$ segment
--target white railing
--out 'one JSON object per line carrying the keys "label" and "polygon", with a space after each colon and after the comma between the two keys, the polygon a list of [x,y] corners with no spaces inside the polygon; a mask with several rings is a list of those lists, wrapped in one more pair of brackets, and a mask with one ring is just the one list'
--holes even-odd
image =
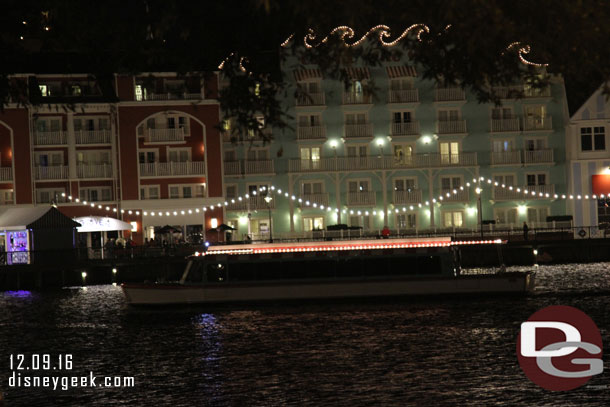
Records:
{"label": "white railing", "polygon": [[524,121],[524,130],[528,131],[545,130],[553,130],[552,122],[552,118],[549,114],[545,116],[534,116],[526,117]]}
{"label": "white railing", "polygon": [[465,93],[463,89],[459,88],[437,88],[436,91],[435,101],[461,101],[465,100]]}
{"label": "white railing", "polygon": [[241,166],[239,161],[225,161],[224,164],[224,171],[225,175],[240,175],[241,173]]}
{"label": "white railing", "polygon": [[12,181],[13,178],[12,167],[1,167],[0,170],[0,181]]}
{"label": "white railing", "polygon": [[419,101],[418,89],[394,90],[390,89],[389,96],[389,103],[413,103]]}
{"label": "white railing", "polygon": [[505,200],[530,199],[547,199],[552,197],[555,192],[554,185],[537,185],[535,186],[529,186],[522,188],[506,186],[505,189],[499,186],[493,188],[493,199],[498,201]]}
{"label": "white railing", "polygon": [[465,153],[451,154],[442,154],[438,153],[422,154],[416,154],[416,167],[430,167],[463,166],[473,166],[477,164],[477,157],[475,152],[463,152]]}
{"label": "white railing", "polygon": [[323,158],[316,160],[292,159],[289,160],[289,171],[294,172],[321,171],[332,171],[336,170],[336,159],[332,158]]}
{"label": "white railing", "polygon": [[466,133],[466,122],[463,118],[458,120],[442,121],[437,121],[437,132],[440,134],[459,134]]}
{"label": "white railing", "polygon": [[80,130],[75,132],[75,136],[76,144],[110,144],[111,138],[110,130]]}
{"label": "white railing", "polygon": [[544,149],[540,150],[524,150],[524,162],[527,164],[535,164],[552,163],[554,162],[553,155],[553,149]]}
{"label": "white railing", "polygon": [[493,93],[501,99],[515,99],[521,96],[523,91],[523,86],[504,86],[500,87],[493,87]]}
{"label": "white railing", "polygon": [[391,134],[394,136],[411,135],[415,135],[419,134],[419,122],[415,121],[414,122],[402,123],[392,123],[391,128]]}
{"label": "white railing", "polygon": [[204,161],[188,161],[184,162],[176,162],[154,163],[140,163],[140,176],[143,177],[168,176],[197,175],[204,175]]}
{"label": "white railing", "polygon": [[419,189],[413,189],[409,190],[393,190],[394,196],[394,204],[403,204],[420,203],[422,200],[422,191]]}
{"label": "white railing", "polygon": [[551,95],[551,91],[550,86],[548,86],[541,88],[536,88],[529,86],[525,86],[524,89],[524,96],[527,98],[548,97],[552,96]]}
{"label": "white railing", "polygon": [[245,161],[245,172],[248,174],[260,174],[273,173],[274,169],[273,160],[258,160],[254,161]]}
{"label": "white railing", "polygon": [[349,157],[341,157],[337,158],[337,170],[342,171],[360,170],[385,169],[393,168],[391,162],[392,157],[386,156],[379,157],[371,156],[365,156],[361,157],[357,156],[352,157],[348,156]]}
{"label": "white railing", "polygon": [[62,179],[68,179],[68,166],[36,166],[35,169],[35,176],[37,180]]}
{"label": "white railing", "polygon": [[37,130],[34,135],[34,145],[63,145],[67,144],[67,137],[66,132],[62,131],[46,131],[42,132]]}
{"label": "white railing", "polygon": [[505,132],[520,131],[520,122],[519,118],[506,118],[502,119],[491,119],[491,132]]}
{"label": "white railing", "polygon": [[372,138],[373,133],[373,129],[372,124],[345,124],[345,138]]}
{"label": "white railing", "polygon": [[310,206],[314,203],[318,204],[316,205],[321,205],[328,206],[329,198],[329,197],[328,193],[313,193],[311,194],[303,194],[301,197],[302,201],[301,206],[304,207],[308,206],[307,202],[309,202],[309,206]]}
{"label": "white railing", "polygon": [[296,106],[308,106],[325,105],[325,95],[322,91],[318,93],[308,93],[299,95],[296,99]]}
{"label": "white railing", "polygon": [[494,165],[519,164],[521,164],[521,153],[518,149],[514,151],[491,152],[491,164]]}
{"label": "white railing", "polygon": [[343,92],[343,104],[368,104],[372,103],[372,96],[371,94],[348,92]]}
{"label": "white railing", "polygon": [[363,191],[361,192],[347,192],[347,205],[376,205],[376,193],[373,191]]}
{"label": "white railing", "polygon": [[297,129],[297,140],[305,140],[322,139],[326,138],[326,126],[302,126],[304,127],[299,126]]}
{"label": "white railing", "polygon": [[112,164],[81,164],[77,166],[77,178],[112,178]]}
{"label": "white railing", "polygon": [[469,202],[469,188],[464,188],[463,190],[455,188],[457,189],[445,190],[441,190],[442,202]]}
{"label": "white railing", "polygon": [[149,128],[145,129],[145,142],[180,142],[184,141],[185,133],[188,133],[188,129],[183,127],[178,128]]}
{"label": "white railing", "polygon": [[228,200],[229,204],[226,210],[236,210],[240,211],[253,210],[274,209],[276,199],[273,199],[268,203],[265,201],[264,196],[251,196],[248,198],[243,198],[240,200],[237,198],[233,198]]}

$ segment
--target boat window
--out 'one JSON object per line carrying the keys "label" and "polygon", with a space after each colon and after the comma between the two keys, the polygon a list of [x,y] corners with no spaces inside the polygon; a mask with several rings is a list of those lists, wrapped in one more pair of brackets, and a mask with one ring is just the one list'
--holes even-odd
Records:
{"label": "boat window", "polygon": [[210,283],[220,282],[224,282],[228,279],[226,277],[227,273],[226,266],[221,263],[211,263],[207,265],[206,272],[206,281]]}

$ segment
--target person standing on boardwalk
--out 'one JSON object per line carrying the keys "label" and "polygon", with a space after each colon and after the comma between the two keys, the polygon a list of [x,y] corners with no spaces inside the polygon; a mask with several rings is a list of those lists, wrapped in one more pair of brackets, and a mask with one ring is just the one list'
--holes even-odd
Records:
{"label": "person standing on boardwalk", "polygon": [[388,239],[390,235],[390,230],[387,225],[385,225],[381,232],[381,234],[384,239]]}
{"label": "person standing on boardwalk", "polygon": [[523,230],[524,240],[528,240],[528,234],[529,228],[526,222],[524,220],[523,226]]}

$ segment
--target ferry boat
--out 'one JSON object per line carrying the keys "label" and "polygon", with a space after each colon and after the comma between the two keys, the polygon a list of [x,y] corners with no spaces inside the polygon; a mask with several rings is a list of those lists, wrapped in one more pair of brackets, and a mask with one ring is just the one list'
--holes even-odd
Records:
{"label": "ferry boat", "polygon": [[250,302],[285,300],[456,294],[491,293],[524,293],[534,289],[534,272],[512,272],[466,275],[460,274],[460,245],[475,245],[501,244],[502,240],[452,241],[450,237],[430,238],[256,244],[212,246],[207,251],[190,256],[180,282],[145,284],[125,283],[121,285],[129,304],[138,305]]}

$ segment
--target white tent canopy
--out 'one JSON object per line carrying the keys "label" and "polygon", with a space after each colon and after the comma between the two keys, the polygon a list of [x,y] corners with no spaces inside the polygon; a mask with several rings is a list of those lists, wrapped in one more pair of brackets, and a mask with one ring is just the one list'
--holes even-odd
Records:
{"label": "white tent canopy", "polygon": [[83,217],[74,218],[74,220],[83,226],[77,227],[77,231],[82,233],[85,232],[118,231],[121,230],[131,230],[132,226],[128,223],[114,218],[93,216],[89,216]]}

